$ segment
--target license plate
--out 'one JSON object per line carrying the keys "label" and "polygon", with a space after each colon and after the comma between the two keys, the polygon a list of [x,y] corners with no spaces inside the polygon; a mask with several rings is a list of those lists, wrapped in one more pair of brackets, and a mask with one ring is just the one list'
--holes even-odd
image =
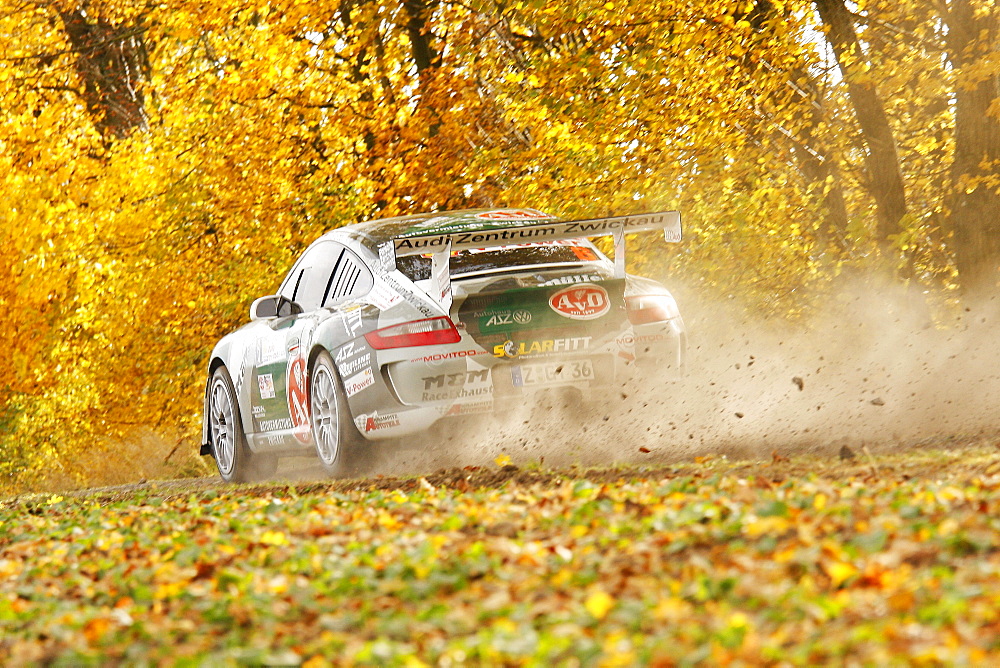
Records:
{"label": "license plate", "polygon": [[593,380],[595,376],[592,360],[588,359],[515,365],[511,367],[512,384],[517,387],[534,387],[584,382]]}

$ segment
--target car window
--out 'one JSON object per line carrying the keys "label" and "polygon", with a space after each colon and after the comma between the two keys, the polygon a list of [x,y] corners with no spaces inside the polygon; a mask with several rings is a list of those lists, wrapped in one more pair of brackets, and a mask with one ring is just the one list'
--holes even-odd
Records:
{"label": "car window", "polygon": [[278,294],[285,297],[290,301],[294,301],[294,296],[300,286],[304,270],[299,261],[293,268],[283,282]]}
{"label": "car window", "polygon": [[[453,277],[473,273],[515,267],[551,264],[555,265],[601,263],[608,263],[607,259],[595,246],[585,239],[566,240],[528,243],[499,247],[453,251],[450,260],[450,272]],[[397,258],[397,268],[412,280],[423,280],[430,277],[431,259],[429,255],[412,255]]]}
{"label": "car window", "polygon": [[334,242],[321,242],[308,249],[293,269],[283,285],[280,293],[300,305],[304,311],[311,311],[320,307],[330,287],[331,281],[344,250],[343,246]]}
{"label": "car window", "polygon": [[358,297],[368,293],[372,289],[374,281],[371,272],[362,260],[351,251],[345,249],[340,257],[332,275],[322,303],[326,307],[349,298]]}

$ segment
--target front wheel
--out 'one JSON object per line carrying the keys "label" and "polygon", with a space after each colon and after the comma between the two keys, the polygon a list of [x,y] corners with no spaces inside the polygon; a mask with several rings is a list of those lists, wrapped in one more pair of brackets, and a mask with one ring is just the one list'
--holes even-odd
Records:
{"label": "front wheel", "polygon": [[239,408],[230,374],[225,366],[220,366],[213,374],[210,387],[209,416],[212,451],[221,477],[227,482],[246,482],[254,480],[273,472],[276,467],[277,461],[273,455],[254,455],[249,449],[240,418]]}
{"label": "front wheel", "polygon": [[345,396],[331,357],[325,350],[316,359],[310,376],[310,423],[317,454],[323,467],[332,475],[343,476],[360,472],[367,459],[365,446],[351,419]]}

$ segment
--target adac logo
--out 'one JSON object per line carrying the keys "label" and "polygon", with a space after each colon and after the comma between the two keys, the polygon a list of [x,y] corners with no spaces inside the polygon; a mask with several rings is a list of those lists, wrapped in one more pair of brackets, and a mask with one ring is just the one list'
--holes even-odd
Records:
{"label": "adac logo", "polygon": [[579,320],[591,320],[602,316],[610,310],[610,300],[608,294],[604,288],[598,285],[590,284],[579,284],[564,288],[554,293],[549,299],[549,305],[557,313],[567,318]]}

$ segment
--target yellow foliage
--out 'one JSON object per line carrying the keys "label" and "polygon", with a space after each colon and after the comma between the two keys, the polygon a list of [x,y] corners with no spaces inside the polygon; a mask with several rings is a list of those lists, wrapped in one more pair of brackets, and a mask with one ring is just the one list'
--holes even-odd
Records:
{"label": "yellow foliage", "polygon": [[615,601],[610,595],[603,591],[598,589],[590,593],[587,597],[584,604],[585,609],[597,620],[602,620],[615,605]]}
{"label": "yellow foliage", "polygon": [[[6,62],[0,70],[0,235],[4,321],[0,345],[0,432],[3,473],[23,487],[55,475],[79,483],[94,479],[93,462],[152,433],[164,444],[183,442],[184,466],[194,467],[205,358],[215,339],[242,322],[250,299],[273,291],[296,254],[322,231],[361,219],[439,209],[503,205],[532,206],[572,218],[676,207],[684,212],[686,242],[667,251],[652,239],[629,245],[635,268],[665,271],[710,296],[739,294],[757,312],[797,316],[846,265],[864,266],[874,247],[872,205],[860,174],[853,122],[838,82],[829,82],[823,123],[808,128],[801,76],[819,62],[810,1],[776,2],[763,30],[748,12],[753,3],[519,3],[506,9],[483,2],[439,4],[420,34],[410,32],[406,3],[321,4],[279,0],[254,8],[233,0],[197,4],[181,0],[151,5],[99,0],[87,4],[88,21],[123,31],[140,43],[145,69],[128,81],[141,93],[146,120],[122,137],[101,136],[102,110],[88,107],[77,52],[58,13],[71,3],[24,3],[0,16]],[[943,100],[953,75],[930,52],[906,53],[902,44],[889,43],[879,70],[880,84],[901,92],[889,110],[904,152],[914,216],[900,245],[913,250],[927,276],[947,275],[948,254],[935,221],[946,191],[937,174],[953,149],[951,112]],[[854,222],[833,241],[825,231],[822,198],[833,183],[809,181],[797,160],[796,138],[808,137],[842,168],[840,185]],[[903,22],[887,7],[872,25],[915,24],[914,34],[934,33],[937,16],[927,7]],[[420,38],[428,42],[429,63],[415,57]]]}

